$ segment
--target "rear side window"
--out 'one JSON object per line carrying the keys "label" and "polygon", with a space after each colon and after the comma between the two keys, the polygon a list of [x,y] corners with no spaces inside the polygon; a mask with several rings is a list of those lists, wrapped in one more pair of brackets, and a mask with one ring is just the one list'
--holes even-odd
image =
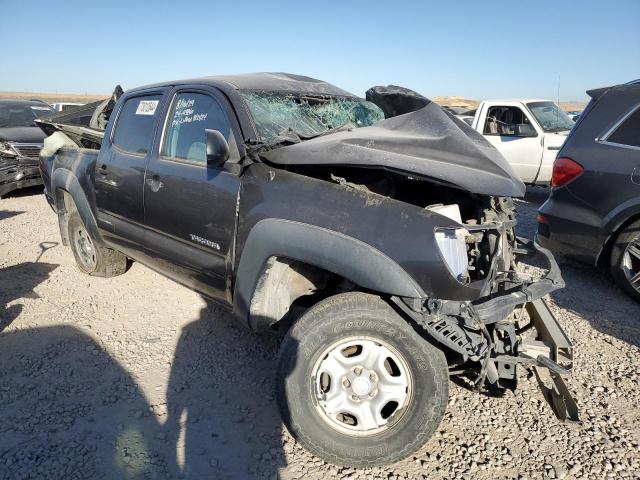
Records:
{"label": "rear side window", "polygon": [[183,92],[176,95],[168,115],[165,136],[161,154],[164,157],[201,163],[206,164],[206,128],[220,131],[227,140],[229,144],[231,158],[237,157],[238,155],[231,125],[223,109],[215,98],[207,94],[191,92]]}
{"label": "rear side window", "polygon": [[606,140],[608,142],[631,146],[640,147],[640,106],[638,106],[633,113],[626,118],[609,136]]}
{"label": "rear side window", "polygon": [[158,94],[129,98],[124,104],[120,112],[115,128],[113,138],[113,143],[121,149],[131,153],[144,155],[148,152],[151,146],[154,127],[160,101],[163,95]]}

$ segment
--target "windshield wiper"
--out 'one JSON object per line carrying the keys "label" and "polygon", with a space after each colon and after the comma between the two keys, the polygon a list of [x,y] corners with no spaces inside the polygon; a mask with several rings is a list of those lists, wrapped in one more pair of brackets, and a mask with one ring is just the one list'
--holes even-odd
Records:
{"label": "windshield wiper", "polygon": [[352,131],[354,127],[353,123],[348,123],[316,134],[310,135],[305,135],[298,133],[296,134],[303,140],[309,140],[314,138],[344,131]]}

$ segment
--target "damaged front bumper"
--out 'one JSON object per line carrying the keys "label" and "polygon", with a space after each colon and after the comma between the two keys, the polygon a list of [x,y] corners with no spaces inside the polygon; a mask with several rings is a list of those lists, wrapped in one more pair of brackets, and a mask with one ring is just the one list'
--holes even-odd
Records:
{"label": "damaged front bumper", "polygon": [[518,237],[518,246],[513,253],[541,258],[545,261],[547,274],[536,280],[517,272],[498,272],[493,279],[492,293],[475,301],[468,302],[428,299],[419,305],[414,302],[396,298],[395,303],[409,315],[435,340],[460,356],[465,367],[457,373],[473,371],[475,375],[474,383],[478,386],[488,384],[503,388],[515,388],[517,376],[516,371],[518,365],[532,368],[554,412],[562,420],[579,420],[576,403],[562,379],[570,373],[572,367],[573,347],[568,337],[543,299],[545,295],[565,285],[558,266],[552,254],[535,242]]}
{"label": "damaged front bumper", "polygon": [[38,163],[38,158],[26,157],[27,156],[7,157],[0,156],[0,197],[12,191],[23,188],[36,185],[42,185],[42,177],[41,179]]}

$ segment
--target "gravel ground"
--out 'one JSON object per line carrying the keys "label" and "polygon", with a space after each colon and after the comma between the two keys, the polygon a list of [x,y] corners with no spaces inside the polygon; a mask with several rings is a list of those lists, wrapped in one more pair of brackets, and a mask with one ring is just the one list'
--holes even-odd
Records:
{"label": "gravel ground", "polygon": [[[500,398],[470,391],[452,382],[448,411],[436,434],[415,456],[387,468],[356,470],[331,466],[307,453],[290,437],[281,424],[272,394],[277,338],[257,336],[237,325],[231,316],[190,291],[136,263],[123,277],[104,279],[83,276],[75,268],[70,250],[60,245],[56,219],[41,195],[31,189],[0,201],[0,480],[36,478],[68,479],[121,478],[342,478],[391,479],[414,478],[640,478],[640,406],[638,354],[640,343],[640,307],[614,287],[609,277],[588,267],[565,263],[562,268],[568,288],[552,294],[549,304],[575,343],[575,368],[569,384],[579,400],[582,423],[562,424],[551,412],[534,380],[521,370],[518,390]],[[519,205],[520,234],[533,235],[535,212],[547,193],[534,188]]]}

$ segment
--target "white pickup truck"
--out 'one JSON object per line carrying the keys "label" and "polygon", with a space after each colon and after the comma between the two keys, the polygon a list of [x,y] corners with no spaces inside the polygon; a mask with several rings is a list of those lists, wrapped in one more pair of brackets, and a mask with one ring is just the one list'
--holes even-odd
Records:
{"label": "white pickup truck", "polygon": [[557,153],[574,124],[568,115],[552,101],[532,99],[510,99],[506,100],[488,100],[481,102],[476,110],[459,116],[485,137],[491,144],[497,148],[511,165],[524,183],[546,185],[550,183],[553,163]]}

